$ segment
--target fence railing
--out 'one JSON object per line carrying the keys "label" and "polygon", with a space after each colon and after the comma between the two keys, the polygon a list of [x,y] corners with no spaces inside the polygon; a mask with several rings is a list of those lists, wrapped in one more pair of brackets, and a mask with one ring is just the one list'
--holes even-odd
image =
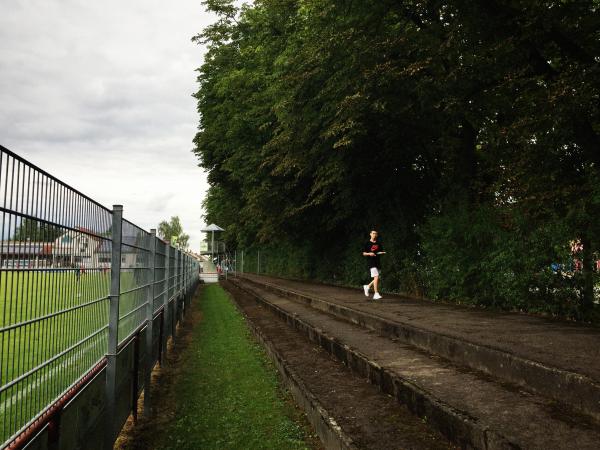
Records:
{"label": "fence railing", "polygon": [[[0,372],[0,448],[21,448],[34,439],[41,448],[60,444],[60,448],[78,447],[92,449],[89,438],[96,433],[99,447],[110,448],[121,426],[132,411],[136,414],[137,399],[142,389],[149,386],[150,373],[156,362],[162,359],[169,336],[174,338],[176,322],[182,318],[188,301],[198,282],[198,262],[192,257],[157,238],[154,231],[148,232],[122,217],[122,207],[118,206],[108,209],[5,148],[0,146]],[[150,395],[148,387],[145,391],[145,409],[150,406]]]}

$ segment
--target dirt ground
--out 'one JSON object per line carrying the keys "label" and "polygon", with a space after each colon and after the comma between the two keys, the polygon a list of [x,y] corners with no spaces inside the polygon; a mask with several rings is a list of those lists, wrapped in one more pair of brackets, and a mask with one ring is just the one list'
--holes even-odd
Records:
{"label": "dirt ground", "polygon": [[225,282],[223,286],[229,291],[250,320],[260,327],[261,331],[274,345],[277,350],[305,383],[327,411],[332,415],[345,432],[360,448],[371,449],[446,449],[456,448],[440,434],[399,404],[392,398],[383,394],[366,380],[355,375],[345,366],[319,347],[314,345],[296,331],[290,328],[268,311],[257,304],[254,298],[230,283]]}

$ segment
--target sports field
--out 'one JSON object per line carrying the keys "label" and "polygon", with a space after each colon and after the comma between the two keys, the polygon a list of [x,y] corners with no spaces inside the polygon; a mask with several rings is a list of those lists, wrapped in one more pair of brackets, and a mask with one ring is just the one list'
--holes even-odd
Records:
{"label": "sports field", "polygon": [[[0,366],[1,370],[0,415],[0,443],[5,441],[85,373],[105,355],[107,346],[107,330],[109,306],[110,272],[105,270],[85,271],[59,269],[55,270],[0,271]],[[131,269],[121,273],[121,287],[119,335],[120,340],[126,337],[145,319],[146,312],[143,306],[149,294],[149,289],[144,279],[147,274],[145,269]]]}

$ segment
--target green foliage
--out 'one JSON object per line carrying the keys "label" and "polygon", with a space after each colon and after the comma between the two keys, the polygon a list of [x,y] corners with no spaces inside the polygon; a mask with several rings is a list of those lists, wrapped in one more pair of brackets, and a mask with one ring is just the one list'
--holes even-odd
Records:
{"label": "green foliage", "polygon": [[[385,260],[385,282],[388,289],[496,307],[544,311],[582,318],[594,316],[593,263],[600,244],[600,223],[591,219],[600,216],[600,151],[600,33],[597,1],[563,1],[533,2],[494,0],[406,1],[261,0],[237,10],[231,2],[205,2],[220,18],[195,39],[209,44],[208,55],[199,71],[198,110],[201,115],[194,151],[209,174],[210,191],[205,202],[207,221],[224,225],[229,248],[262,248],[282,252],[280,257],[272,256],[271,272],[355,284],[365,275],[359,247],[371,227],[379,228],[390,251]],[[583,270],[572,277],[548,276],[548,266],[558,258],[573,239],[584,241]]]}
{"label": "green foliage", "polygon": [[30,219],[26,218],[21,220],[20,224],[16,229],[13,239],[16,241],[49,242],[53,242],[57,238],[62,235],[64,231],[60,227]]}
{"label": "green foliage", "polygon": [[551,264],[559,264],[564,267],[563,272],[569,272],[571,263],[568,246],[563,240],[570,233],[559,217],[536,229],[527,229],[528,221],[517,217],[511,225],[492,208],[480,208],[472,211],[465,205],[457,205],[450,212],[429,219],[422,229],[421,239],[424,254],[421,271],[425,274],[426,291],[434,298],[454,300],[461,303],[476,304],[480,306],[508,307],[513,309],[559,313],[567,313],[560,308],[564,302],[573,303],[577,295],[569,289],[573,287],[571,278],[552,271]]}
{"label": "green foliage", "polygon": [[189,242],[189,235],[183,232],[183,229],[180,220],[178,216],[174,216],[168,221],[161,221],[158,226],[158,234],[161,239],[168,241],[175,241],[171,243],[178,248],[183,249],[187,249]]}

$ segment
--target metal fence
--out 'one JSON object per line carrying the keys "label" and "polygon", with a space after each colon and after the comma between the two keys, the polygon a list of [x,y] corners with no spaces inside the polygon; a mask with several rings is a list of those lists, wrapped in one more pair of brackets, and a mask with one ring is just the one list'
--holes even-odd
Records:
{"label": "metal fence", "polygon": [[[110,448],[120,428],[131,411],[136,412],[137,399],[142,389],[149,385],[151,371],[156,361],[163,359],[168,337],[175,338],[175,329],[198,282],[198,261],[157,238],[154,230],[147,232],[122,217],[122,207],[116,205],[111,211],[0,145],[0,210],[1,214],[0,245],[0,448],[21,448],[35,441],[40,449],[50,446],[92,448],[85,440],[94,433],[97,448]],[[145,409],[150,405],[149,389],[145,389]],[[64,417],[77,417],[74,422]]]}

